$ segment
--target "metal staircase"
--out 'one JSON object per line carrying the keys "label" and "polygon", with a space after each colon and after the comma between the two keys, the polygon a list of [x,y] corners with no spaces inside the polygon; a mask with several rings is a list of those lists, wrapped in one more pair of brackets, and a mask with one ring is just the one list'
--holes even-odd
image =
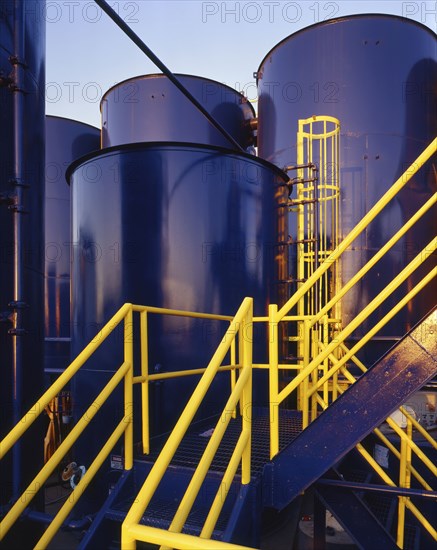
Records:
{"label": "metal staircase", "polygon": [[[105,471],[110,453],[123,442],[123,470],[95,515],[79,547],[84,548],[121,546],[125,550],[136,548],[137,541],[167,548],[228,549],[259,545],[260,519],[264,507],[282,509],[307,488],[315,484],[315,490],[361,548],[405,547],[406,513],[412,514],[426,541],[437,538],[437,531],[415,501],[417,486],[429,501],[437,499],[423,468],[436,478],[436,465],[414,441],[413,432],[421,432],[432,453],[437,453],[437,442],[404,410],[408,425],[403,430],[391,419],[387,420],[400,440],[396,445],[377,428],[399,406],[437,372],[436,310],[369,369],[356,357],[360,349],[437,274],[435,266],[350,350],[344,345],[351,333],[437,249],[435,237],[349,325],[343,327],[333,315],[340,300],[437,200],[436,193],[333,297],[324,292],[332,279],[327,273],[334,268],[343,252],[437,150],[435,139],[416,161],[332,252],[327,251],[319,266],[307,273],[307,278],[284,306],[270,305],[267,317],[253,317],[252,298],[245,298],[234,317],[125,304],[94,339],[0,443],[1,460],[34,423],[37,418],[116,329],[124,331],[122,363],[111,367],[108,381],[40,472],[2,514],[0,537],[8,545],[25,517],[48,525],[35,547],[45,549],[68,519],[74,507],[102,467]],[[165,315],[219,320],[228,324],[222,340],[206,368],[169,373],[152,373],[148,363],[148,316]],[[32,501],[91,422],[98,422],[98,413],[114,393],[124,401],[120,419],[55,517],[50,517],[32,510]],[[149,385],[170,376],[176,384],[179,376],[201,376],[170,436],[158,442],[149,438]],[[366,498],[343,491],[371,491],[369,483],[351,487],[335,473],[327,480],[325,474],[355,447],[376,474],[383,488],[397,500],[397,524],[394,532],[383,522],[377,522]],[[201,432],[208,432],[188,461],[186,451],[192,451],[199,436],[194,418],[216,376],[229,376],[229,392],[221,415]],[[394,482],[361,441],[373,430],[398,462],[399,483]],[[257,411],[253,408],[252,377],[253,369],[266,369],[269,377],[269,398],[266,409]],[[255,364],[252,355],[253,323],[261,323],[268,328],[269,364]],[[280,362],[284,326],[296,324],[300,358],[295,365]],[[324,291],[316,309],[295,309],[298,304],[306,303],[313,290]],[[297,412],[283,404],[296,391]],[[140,386],[141,406],[134,406],[134,385]],[[139,448],[132,426],[142,420]],[[350,510],[359,511],[360,521],[351,520]],[[284,373],[288,376],[287,384],[279,384]]]}

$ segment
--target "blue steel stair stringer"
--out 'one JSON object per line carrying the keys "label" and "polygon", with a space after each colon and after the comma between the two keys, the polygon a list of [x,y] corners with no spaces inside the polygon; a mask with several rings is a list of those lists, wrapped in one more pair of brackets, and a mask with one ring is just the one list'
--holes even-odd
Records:
{"label": "blue steel stair stringer", "polygon": [[293,441],[266,465],[263,474],[263,484],[270,489],[263,494],[264,505],[280,510],[316,481],[362,440],[430,379],[437,374],[437,326],[436,309],[407,334],[333,403]]}

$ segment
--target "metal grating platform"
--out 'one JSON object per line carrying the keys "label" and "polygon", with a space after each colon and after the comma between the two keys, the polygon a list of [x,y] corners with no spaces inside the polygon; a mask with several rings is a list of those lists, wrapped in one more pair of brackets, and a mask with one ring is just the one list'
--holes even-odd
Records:
{"label": "metal grating platform", "polygon": [[[269,461],[270,431],[270,422],[267,409],[258,409],[254,411],[252,422],[252,475],[256,476],[260,474],[264,465]],[[173,466],[196,467],[209,441],[208,432],[215,426],[216,420],[206,425],[192,429],[183,439],[171,463]],[[231,419],[221,444],[212,463],[211,471],[223,472],[226,468],[241,431],[241,418]],[[296,411],[280,410],[280,450],[288,444],[302,431],[301,413]],[[134,458],[152,462],[156,460],[167,438],[157,438],[152,442],[152,452],[148,455],[138,455]]]}

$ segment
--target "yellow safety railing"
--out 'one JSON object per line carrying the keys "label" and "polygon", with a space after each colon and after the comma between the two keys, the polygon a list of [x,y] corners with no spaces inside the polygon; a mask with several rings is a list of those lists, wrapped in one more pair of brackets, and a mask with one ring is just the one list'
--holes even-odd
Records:
{"label": "yellow safety railing", "polygon": [[0,443],[0,459],[2,459],[18,440],[31,426],[48,404],[64,387],[120,323],[124,323],[124,361],[77,423],[52,456],[13,505],[0,524],[0,540],[2,540],[39,491],[108,398],[124,379],[124,414],[109,438],[67,500],[56,515],[37,544],[37,548],[45,548],[61,526],[119,439],[124,433],[125,469],[130,470],[133,465],[133,430],[132,407],[133,345],[130,333],[132,326],[132,306],[126,303],[104,327],[93,341],[87,346],[49,389],[42,396],[22,419],[6,436]]}
{"label": "yellow safety railing", "polygon": [[[365,276],[368,272],[418,220],[437,203],[437,193],[433,195],[383,247],[331,298],[310,315],[299,315],[295,317],[302,328],[298,334],[301,345],[301,355],[298,359],[296,375],[286,386],[279,389],[279,373],[281,369],[279,362],[280,331],[279,325],[291,319],[291,312],[338,262],[342,255],[354,241],[404,187],[407,183],[432,156],[437,150],[437,137],[429,145],[351,231],[297,290],[284,306],[279,309],[275,304],[269,306],[270,339],[269,344],[269,388],[271,439],[270,458],[279,452],[279,419],[278,406],[295,391],[299,392],[299,404],[302,411],[304,427],[317,416],[320,405],[327,400],[330,388],[336,388],[330,397],[337,394],[338,374],[345,363],[353,359],[357,351],[375,335],[408,301],[437,275],[437,268],[432,269],[393,309],[350,350],[345,351],[341,347],[349,336],[437,249],[437,238],[432,239],[428,245],[345,327],[341,328],[340,320],[331,317],[335,307],[346,293]],[[315,334],[313,327],[317,325],[323,327]],[[332,364],[332,357],[337,361]]]}
{"label": "yellow safety railing", "polygon": [[[251,418],[252,396],[252,346],[253,302],[252,298],[246,298],[232,321],[222,341],[218,347],[166,443],[127,515],[122,527],[122,550],[135,549],[137,541],[169,545],[174,548],[216,548],[209,539],[216,524],[232,481],[241,462],[241,484],[249,484],[251,475]],[[213,380],[222,367],[222,363],[229,352],[234,356],[232,350],[237,338],[239,375],[221,415],[178,508],[168,531],[140,525],[140,521],[163,477],[177,449],[188,429]],[[202,485],[217,450],[239,402],[242,419],[242,430],[200,535],[204,546],[189,546],[195,542],[181,532]]]}
{"label": "yellow safety railing", "polygon": [[[374,430],[375,434],[399,462],[399,481],[397,485],[386,471],[360,442],[356,448],[372,468],[387,485],[402,489],[411,487],[412,476],[426,491],[434,491],[433,487],[425,480],[423,476],[413,464],[413,454],[422,466],[421,471],[428,470],[435,479],[437,475],[437,467],[421,448],[420,449],[413,439],[413,428],[429,444],[431,449],[437,450],[437,442],[403,406],[398,409],[405,418],[406,424],[406,429],[401,428],[397,422],[391,417],[386,419],[386,423],[392,431],[399,439],[399,450],[395,445],[379,427]],[[401,550],[404,546],[405,522],[405,510],[408,509],[418,521],[431,535],[437,542],[437,531],[432,524],[421,512],[408,496],[399,496],[397,534],[397,544]],[[356,380],[351,373],[343,367],[341,372],[351,385]],[[367,371],[366,366],[355,357],[355,363],[363,373]],[[346,390],[342,387],[338,387],[339,394]],[[328,404],[323,402],[323,408],[327,408]]]}
{"label": "yellow safety railing", "polygon": [[[129,471],[133,465],[133,384],[141,384],[142,407],[141,411],[143,452],[149,453],[149,410],[148,387],[150,382],[161,379],[203,374],[200,385],[205,389],[210,384],[214,375],[220,372],[230,371],[231,381],[231,395],[221,418],[224,422],[216,429],[207,449],[209,453],[214,453],[210,446],[217,443],[217,437],[229,422],[230,417],[235,417],[239,400],[242,416],[242,432],[223,479],[222,487],[228,487],[241,461],[242,465],[242,483],[248,483],[250,478],[251,404],[252,332],[252,298],[247,298],[235,317],[126,304],[118,311],[13,429],[0,441],[0,461],[24,433],[29,429],[51,400],[57,396],[120,324],[124,326],[124,336],[123,340],[124,356],[122,363],[52,456],[12,506],[0,524],[0,540],[2,540],[52,474],[97,413],[122,381],[124,381],[124,414],[118,424],[81,479],[37,543],[36,548],[45,548],[52,540],[120,438],[124,434],[124,468]],[[207,368],[155,374],[149,374],[148,363],[148,318],[150,314],[166,315],[226,322],[229,327],[215,355]],[[140,375],[134,376],[134,330],[133,313],[140,313],[140,336],[141,346]],[[203,535],[208,538],[213,529],[223,504],[218,495],[205,525]],[[229,350],[230,364],[222,365],[223,360]],[[191,408],[197,400],[197,396],[188,403]],[[216,546],[204,546],[211,541],[203,540],[204,548]],[[204,471],[204,461],[200,475]]]}
{"label": "yellow safety railing", "polygon": [[[437,276],[437,267],[433,268],[402,297],[389,313],[384,316],[349,350],[345,344],[346,339],[405,281],[437,250],[437,238],[433,238],[423,250],[343,329],[336,308],[345,294],[365,276],[369,271],[437,202],[437,193],[430,197],[426,202],[350,280],[341,287],[335,284],[336,292],[324,300],[317,300],[317,307],[301,307],[313,299],[317,285],[326,284],[326,274],[332,270],[332,280],[336,279],[338,271],[336,267],[343,253],[418,171],[437,151],[437,138],[425,150],[325,260],[311,272],[307,271],[307,280],[300,283],[297,291],[280,310],[276,305],[269,305],[270,338],[269,343],[270,422],[271,432],[270,454],[272,459],[279,450],[279,405],[294,392],[298,392],[297,402],[302,413],[303,429],[352,384],[356,381],[356,377],[348,370],[348,361],[365,373],[366,368],[356,357],[357,352],[427,285]],[[400,460],[399,488],[409,488],[412,475],[428,490],[432,490],[412,465],[412,454],[416,455],[434,476],[437,469],[413,441],[411,436],[413,427],[420,432],[435,450],[437,442],[413,419],[407,414],[407,431],[403,431],[390,418],[386,421],[400,438],[400,451],[395,448],[379,429],[374,431]],[[292,321],[297,322],[299,327],[296,339],[299,351],[296,365],[291,365],[297,375],[284,387],[279,390],[279,372],[285,368],[279,362],[280,332],[279,325]],[[402,549],[405,529],[405,509],[409,510],[429,533],[436,539],[436,530],[407,496],[399,496],[397,543]],[[386,483],[392,486],[397,486],[362,445],[357,444],[358,450]],[[295,307],[300,315],[294,317],[289,314]]]}

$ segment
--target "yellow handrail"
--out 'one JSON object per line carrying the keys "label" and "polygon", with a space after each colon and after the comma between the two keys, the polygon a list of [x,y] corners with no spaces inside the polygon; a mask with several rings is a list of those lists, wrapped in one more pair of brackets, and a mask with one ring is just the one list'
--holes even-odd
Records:
{"label": "yellow handrail", "polygon": [[57,395],[98,348],[102,343],[124,319],[132,304],[125,304],[120,309],[108,322],[95,337],[41,397],[30,409],[19,422],[4,438],[0,443],[0,461],[15,443],[27,430],[38,417],[53,398]]}
{"label": "yellow handrail", "polygon": [[[416,258],[345,327],[341,330],[336,330],[334,340],[328,344],[329,326],[332,321],[327,316],[341,299],[405,234],[420,219],[437,203],[437,193],[432,196],[378,252],[326,303],[322,303],[308,321],[303,315],[298,322],[298,363],[297,374],[289,384],[279,390],[278,375],[280,370],[278,353],[279,341],[278,323],[284,321],[290,317],[289,313],[310,291],[313,286],[339,259],[343,253],[368,225],[431,157],[437,150],[437,139],[436,137],[392,186],[330,255],[298,289],[283,307],[278,310],[273,304],[269,309],[270,338],[269,345],[269,360],[270,368],[269,387],[271,426],[270,454],[272,459],[279,450],[279,417],[276,411],[280,405],[294,390],[298,390],[298,408],[302,411],[304,428],[307,424],[310,414],[314,418],[317,413],[317,402],[321,399],[318,392],[323,390],[325,402],[328,388],[327,383],[339,370],[396,313],[408,302],[404,297],[390,312],[349,351],[342,353],[341,344],[392,293],[436,248],[437,239],[433,239]],[[437,270],[432,270],[416,288],[417,292],[427,284],[436,276]],[[341,358],[335,367],[329,368],[327,361],[331,354]],[[321,352],[318,348],[317,340],[328,343]],[[318,323],[319,329],[311,331]],[[307,402],[311,397],[311,406]],[[414,295],[408,293],[409,299]]]}
{"label": "yellow handrail", "polygon": [[288,314],[297,303],[332,265],[361,233],[366,229],[369,224],[397,194],[419,170],[437,151],[437,138],[434,138],[426,148],[389,189],[366,214],[362,219],[347,236],[343,239],[339,245],[299,289],[278,312],[275,320],[279,322],[284,316]]}
{"label": "yellow handrail", "polygon": [[[129,529],[130,533],[135,540],[142,541],[146,541],[151,544],[160,545],[181,550],[254,550],[253,548],[214,540],[210,540],[186,534],[178,533],[173,533],[167,530],[157,528],[149,526],[137,524],[133,524]],[[122,549],[125,550],[125,547],[122,542]]]}
{"label": "yellow handrail", "polygon": [[[429,254],[437,249],[437,236],[394,278],[392,282],[371,301],[342,331],[336,335],[335,339],[319,354],[294,378],[292,382],[281,391],[278,396],[279,402],[282,402],[298,385],[320,365],[322,361],[328,357],[355,329],[374,311],[380,306],[383,301],[425,261]],[[437,267],[430,272],[431,279],[437,275]]]}
{"label": "yellow handrail", "polygon": [[[136,539],[147,543],[147,539],[139,538],[138,532],[142,535],[146,532],[139,524],[141,519],[194,417],[235,338],[239,334],[239,347],[242,353],[240,375],[230,396],[220,419],[216,426],[209,442],[177,511],[169,531],[180,532],[189,513],[227,426],[238,402],[242,396],[242,435],[225,474],[226,479],[230,477],[235,465],[242,461],[242,484],[248,484],[250,479],[251,410],[252,334],[253,298],[245,298],[213,356],[208,366],[175,426],[128,513],[122,526],[122,544],[123,550],[136,548]],[[223,503],[217,497],[204,529],[207,534],[213,529]],[[165,544],[165,540],[161,539],[159,544]]]}
{"label": "yellow handrail", "polygon": [[[363,348],[366,343],[380,330],[410,301],[428,284],[437,276],[437,267],[435,267],[416,284],[396,305],[393,309],[389,312],[350,349],[346,349],[346,345],[342,348],[345,352],[342,358],[337,360],[334,367],[317,380],[316,384],[308,391],[308,398],[314,393],[340,368],[347,363],[350,359],[354,358],[358,351]],[[341,338],[341,341],[337,341],[340,347],[344,342],[344,338]],[[331,359],[334,357],[330,355],[329,358]]]}
{"label": "yellow handrail", "polygon": [[[69,366],[24,416],[21,420],[4,438],[0,443],[0,458],[1,460],[44,410],[46,406],[64,387],[91,357],[120,323],[124,322],[124,362],[113,374],[111,378],[52,456],[12,506],[0,524],[0,540],[2,540],[74,444],[119,384],[124,378],[124,412],[123,417],[98,454],[67,501],[54,518],[37,544],[37,548],[45,548],[53,538],[119,439],[124,433],[124,470],[130,470],[133,465],[133,383],[141,383],[142,395],[143,445],[148,445],[148,397],[147,384],[150,380],[204,373],[208,369],[200,369],[155,375],[148,375],[147,346],[147,313],[231,322],[224,339],[230,335],[231,357],[233,365],[221,365],[216,372],[241,370],[240,376],[235,384],[227,406],[235,408],[242,393],[244,407],[250,407],[252,352],[251,332],[252,328],[252,299],[247,298],[234,320],[231,316],[184,311],[128,304],[124,304]],[[243,416],[243,432],[225,475],[227,481],[231,475],[236,462],[243,462],[243,482],[247,483],[250,476],[250,424]],[[140,312],[141,347],[141,375],[134,377],[133,360],[133,312]],[[243,344],[241,356],[244,360],[242,366],[235,362],[235,338],[238,333]],[[206,531],[212,525],[213,515],[206,524]],[[218,514],[221,509],[216,505],[213,511]],[[244,333],[240,325],[243,318]]]}

